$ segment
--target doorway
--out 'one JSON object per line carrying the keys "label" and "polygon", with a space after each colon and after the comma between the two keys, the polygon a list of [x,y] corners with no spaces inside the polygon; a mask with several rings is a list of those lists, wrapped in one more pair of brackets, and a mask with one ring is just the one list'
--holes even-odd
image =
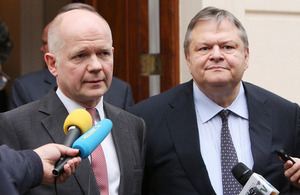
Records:
{"label": "doorway", "polygon": [[[160,93],[174,86],[179,84],[179,0],[158,0],[158,4],[159,22],[159,33],[160,51],[154,55],[149,53],[149,22],[149,4],[148,0],[116,0],[112,1],[102,0],[82,0],[81,2],[92,5],[107,21],[111,28],[113,36],[113,45],[115,49],[114,58],[114,76],[130,83],[133,91],[134,99],[136,103],[150,96],[150,77],[158,78],[160,82],[158,81]],[[146,71],[144,66],[160,66],[154,72]],[[150,62],[143,63],[143,56],[147,55]],[[150,59],[156,59],[154,62]]]}

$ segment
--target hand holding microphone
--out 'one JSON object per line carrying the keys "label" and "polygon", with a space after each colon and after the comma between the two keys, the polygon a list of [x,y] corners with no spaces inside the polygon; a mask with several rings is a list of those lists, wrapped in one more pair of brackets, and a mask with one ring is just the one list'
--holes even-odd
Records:
{"label": "hand holding microphone", "polygon": [[300,188],[300,159],[298,158],[293,158],[288,155],[283,149],[279,150],[275,150],[275,151],[280,157],[282,162],[284,162],[285,176],[290,182],[292,185],[298,188]]}
{"label": "hand holding microphone", "polygon": [[55,182],[55,180],[52,171],[56,162],[57,162],[62,155],[75,156],[77,155],[79,151],[59,144],[50,143],[39,147],[39,148],[34,149],[34,152],[36,152],[40,158],[43,165],[43,177],[42,184],[51,185],[55,183],[61,183],[66,181],[75,171],[77,167],[81,161],[81,157],[74,157],[69,161],[67,162],[67,166],[64,166],[64,173],[63,173],[57,177]]}
{"label": "hand holding microphone", "polygon": [[[63,143],[63,145],[67,146],[68,147],[72,147],[73,143],[77,139],[88,130],[92,127],[92,118],[91,116],[86,110],[82,109],[76,109],[69,114],[65,120],[63,127],[66,137]],[[53,171],[58,174],[53,175],[57,176],[63,171],[63,167],[70,158],[68,158],[64,156],[63,155],[57,163],[56,162],[55,168]]]}
{"label": "hand holding microphone", "polygon": [[[79,154],[82,159],[84,159],[88,157],[97,147],[105,138],[108,135],[112,128],[112,124],[111,120],[107,119],[103,119],[80,137],[75,141],[72,147],[72,148],[80,150]],[[56,176],[57,176],[63,171],[63,167],[66,162],[73,157],[67,157],[61,164],[61,166],[54,169],[52,173]]]}
{"label": "hand holding microphone", "polygon": [[247,166],[240,162],[241,163],[239,163],[233,167],[232,172],[234,176],[238,181],[238,182],[244,186],[241,192],[240,191],[240,195],[275,195],[279,194],[279,191],[274,187],[265,179],[260,175],[256,173],[255,173],[247,167]]}
{"label": "hand holding microphone", "polygon": [[300,159],[298,158],[293,157],[293,159],[295,162],[294,164],[290,161],[285,162],[284,167],[285,171],[284,173],[285,177],[289,180],[292,185],[300,189]]}

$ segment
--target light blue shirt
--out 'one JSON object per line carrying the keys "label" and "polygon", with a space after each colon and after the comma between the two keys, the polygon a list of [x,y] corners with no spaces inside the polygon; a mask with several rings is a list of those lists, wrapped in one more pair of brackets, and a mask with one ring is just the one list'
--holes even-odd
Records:
{"label": "light blue shirt", "polygon": [[[197,118],[198,129],[199,133],[200,147],[201,154],[208,172],[209,178],[214,190],[218,195],[223,194],[222,183],[221,160],[221,149],[220,145],[221,139],[221,130],[222,122],[221,118],[218,114],[223,108],[210,99],[193,83],[194,102]],[[247,167],[252,168],[254,163],[251,149],[251,145],[249,131],[249,121],[247,103],[243,86],[241,82],[241,85],[238,96],[230,106],[226,108],[232,112],[229,116],[228,121],[229,128],[237,154],[239,162],[243,162]]]}

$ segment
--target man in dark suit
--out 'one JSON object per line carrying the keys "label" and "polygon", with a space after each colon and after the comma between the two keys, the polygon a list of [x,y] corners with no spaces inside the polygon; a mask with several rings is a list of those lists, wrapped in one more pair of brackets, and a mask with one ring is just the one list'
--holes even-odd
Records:
{"label": "man in dark suit", "polygon": [[[59,14],[52,23],[49,30],[49,52],[45,56],[49,70],[56,78],[58,87],[53,89],[41,99],[4,113],[5,118],[10,124],[0,132],[0,144],[4,143],[15,149],[32,149],[44,144],[53,142],[62,143],[65,137],[62,127],[65,119],[69,113],[78,108],[84,108],[95,111],[94,119],[95,123],[107,117],[114,123],[111,132],[103,141],[100,146],[106,167],[101,167],[96,171],[107,172],[102,178],[107,177],[107,184],[103,185],[96,180],[99,175],[92,167],[99,166],[99,162],[95,161],[92,153],[92,158],[83,160],[75,172],[65,183],[57,185],[58,194],[99,194],[104,186],[106,193],[123,195],[132,194],[140,194],[144,161],[144,147],[145,125],[143,120],[121,109],[103,101],[103,96],[109,88],[112,80],[113,66],[113,58],[112,35],[108,24],[101,16],[87,5],[83,7],[75,7],[82,4],[69,4],[67,9]],[[30,190],[27,194],[55,194],[54,186],[40,186]]]}
{"label": "man in dark suit", "polygon": [[[178,195],[211,194],[224,194],[228,190],[222,177],[225,173],[226,167],[221,163],[222,140],[221,129],[229,129],[234,147],[231,154],[235,153],[236,162],[242,162],[251,169],[264,177],[282,193],[290,193],[294,190],[288,179],[294,184],[299,187],[297,171],[291,171],[285,179],[283,163],[279,159],[274,150],[283,148],[289,154],[299,157],[300,149],[300,119],[299,106],[261,88],[249,83],[242,81],[242,77],[248,66],[249,52],[247,35],[241,23],[230,12],[212,7],[208,7],[200,11],[190,22],[185,38],[184,46],[186,59],[192,80],[175,87],[159,95],[152,97],[133,106],[129,111],[145,120],[147,125],[145,171],[142,191],[146,194],[174,194]],[[230,112],[227,126],[223,123],[219,114],[224,109]],[[299,170],[299,161],[292,168],[289,160],[285,167],[288,172],[294,169]],[[237,184],[233,184],[228,188],[242,187]],[[233,178],[231,172],[232,164],[228,175]]]}
{"label": "man in dark suit", "polygon": [[[10,108],[12,109],[28,103],[39,99],[49,92],[51,88],[56,87],[56,79],[49,71],[46,66],[46,69],[29,73],[14,80],[12,87],[12,93],[10,103]],[[123,109],[126,109],[134,105],[132,90],[130,84],[115,77],[113,77],[111,85],[107,93],[104,94],[104,100],[109,103]],[[51,23],[49,23],[44,29],[42,37],[43,44],[39,50],[44,54],[49,52],[48,47],[48,30]]]}

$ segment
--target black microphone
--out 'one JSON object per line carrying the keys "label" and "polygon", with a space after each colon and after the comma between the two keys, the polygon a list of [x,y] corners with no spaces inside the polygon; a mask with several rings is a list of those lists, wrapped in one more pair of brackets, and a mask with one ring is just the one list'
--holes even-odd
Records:
{"label": "black microphone", "polygon": [[274,187],[265,179],[260,175],[256,173],[255,173],[251,170],[245,165],[243,163],[239,162],[238,164],[233,167],[232,172],[234,176],[240,184],[244,186],[241,192],[240,191],[240,195],[275,195],[279,194],[279,191]]}
{"label": "black microphone", "polygon": [[[71,148],[76,139],[78,139],[78,138],[92,127],[92,118],[90,114],[84,109],[76,109],[69,114],[65,120],[63,127],[66,137],[63,143],[66,146]],[[55,166],[55,170],[59,169],[59,173],[61,173],[63,169],[64,164],[70,159],[62,155],[62,157],[56,162]],[[58,176],[59,174],[55,175]]]}

